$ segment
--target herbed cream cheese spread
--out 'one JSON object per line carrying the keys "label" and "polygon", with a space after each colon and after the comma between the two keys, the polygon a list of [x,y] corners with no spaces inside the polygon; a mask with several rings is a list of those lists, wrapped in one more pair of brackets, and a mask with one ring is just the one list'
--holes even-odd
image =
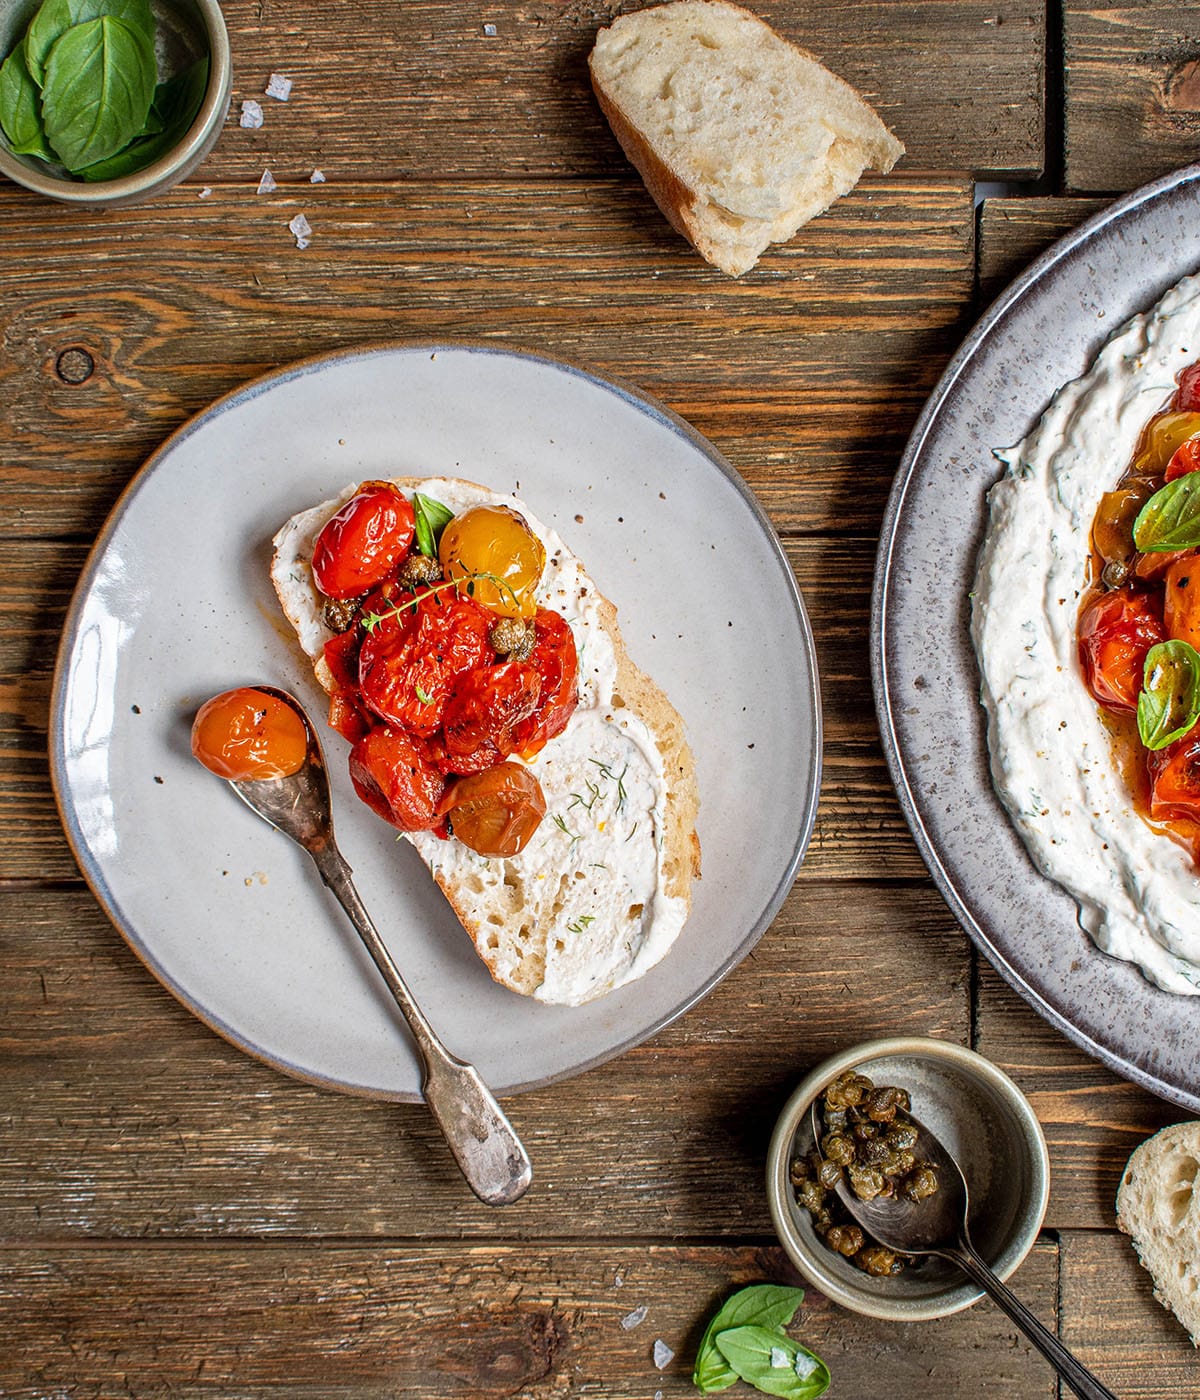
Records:
{"label": "herbed cream cheese spread", "polygon": [[[546,814],[526,848],[511,858],[485,858],[459,842],[424,831],[402,833],[451,895],[456,911],[500,981],[508,981],[518,961],[530,957],[545,964],[533,997],[552,1004],[579,1005],[641,976],[665,956],[687,918],[689,900],[668,894],[664,867],[667,787],[662,754],[646,724],[617,695],[618,663],[613,641],[602,622],[603,598],[579,561],[555,531],[532,516],[525,502],[454,478],[429,478],[419,488],[457,514],[476,504],[505,505],[518,512],[546,547],[546,565],[535,594],[537,605],[557,611],[572,628],[577,650],[579,703],[568,724],[527,765],[538,779],[546,800]],[[276,536],[275,574],[290,594],[287,610],[305,653],[316,658],[330,635],[314,598],[308,562],[320,527],[358,489],[350,486],[339,498],[294,517]]]}
{"label": "herbed cream cheese spread", "polygon": [[1084,682],[1076,633],[1080,600],[1088,581],[1091,527],[1102,493],[1112,489],[1131,458],[1147,421],[1172,398],[1178,373],[1200,357],[1200,277],[1189,277],[1172,288],[1149,313],[1134,318],[1106,344],[1087,374],[1061,389],[1033,432],[1016,446],[996,453],[1008,469],[988,495],[989,521],[972,594],[972,636],[981,672],[993,782],[1032,858],[1043,873],[1066,888],[1079,904],[1081,925],[1104,952],[1136,964],[1150,980],[1171,993],[1200,994],[1200,881],[1190,852],[1143,821],[1114,759],[1111,737]]}

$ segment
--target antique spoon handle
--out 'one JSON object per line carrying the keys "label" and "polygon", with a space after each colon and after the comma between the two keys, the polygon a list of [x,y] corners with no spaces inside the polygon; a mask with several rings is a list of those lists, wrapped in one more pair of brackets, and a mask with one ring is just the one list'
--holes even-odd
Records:
{"label": "antique spoon handle", "polygon": [[331,839],[324,846],[309,850],[322,878],[351,920],[410,1027],[424,1066],[423,1093],[470,1187],[482,1201],[496,1206],[514,1202],[524,1194],[532,1179],[532,1166],[518,1135],[476,1069],[448,1052],[410,992],[401,973],[381,939],[352,882],[351,869]]}
{"label": "antique spoon handle", "polygon": [[1029,1340],[1054,1367],[1070,1389],[1084,1400],[1116,1400],[1115,1396],[1063,1345],[1005,1285],[978,1254],[965,1236],[960,1236],[958,1248],[935,1251],[954,1262],[968,1274],[1024,1333]]}

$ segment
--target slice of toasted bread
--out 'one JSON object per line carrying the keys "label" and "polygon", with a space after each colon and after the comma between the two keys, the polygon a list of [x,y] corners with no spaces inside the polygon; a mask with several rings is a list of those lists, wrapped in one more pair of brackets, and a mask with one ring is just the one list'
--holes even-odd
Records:
{"label": "slice of toasted bread", "polygon": [[678,0],[621,17],[599,33],[588,64],[596,96],[620,143],[669,221],[708,261],[735,277],[751,269],[768,245],[784,241],[854,186],[867,167],[888,172],[905,150],[853,88],[748,11],[720,0]]}
{"label": "slice of toasted bread", "polygon": [[1123,1174],[1117,1196],[1117,1223],[1120,1229],[1131,1236],[1140,1260],[1153,1279],[1155,1297],[1175,1314],[1196,1344],[1200,1335],[1200,1122],[1192,1121],[1165,1128],[1133,1150]]}
{"label": "slice of toasted bread", "polygon": [[[406,833],[444,892],[496,981],[545,1002],[577,1005],[642,975],[666,954],[690,910],[691,882],[700,874],[695,767],[680,717],[661,689],[632,662],[619,633],[615,606],[601,594],[575,555],[517,499],[462,480],[399,479],[396,484],[408,494],[419,489],[457,511],[478,503],[504,504],[519,512],[546,547],[547,563],[536,601],[563,614],[573,627],[579,659],[580,704],[565,729],[530,764],[546,795],[548,813],[526,849],[511,859],[488,859],[430,832]],[[332,693],[335,683],[321,653],[330,636],[310,567],[314,541],[327,520],[358,489],[351,485],[338,498],[293,516],[276,534],[271,576],[279,601],[322,686]]]}

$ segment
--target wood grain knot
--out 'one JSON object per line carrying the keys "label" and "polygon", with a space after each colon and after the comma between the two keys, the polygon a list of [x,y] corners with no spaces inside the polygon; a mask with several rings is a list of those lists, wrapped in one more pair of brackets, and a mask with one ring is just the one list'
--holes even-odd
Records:
{"label": "wood grain knot", "polygon": [[1200,59],[1191,59],[1179,64],[1168,76],[1163,87],[1162,106],[1166,112],[1176,114],[1200,114]]}
{"label": "wood grain knot", "polygon": [[56,374],[62,382],[72,385],[77,385],[85,382],[94,374],[95,364],[93,357],[86,349],[77,346],[65,349],[58,356],[56,362]]}

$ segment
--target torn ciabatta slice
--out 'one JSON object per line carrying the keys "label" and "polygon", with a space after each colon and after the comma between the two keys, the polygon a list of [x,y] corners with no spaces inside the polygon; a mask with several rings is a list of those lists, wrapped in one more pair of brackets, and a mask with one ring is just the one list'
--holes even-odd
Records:
{"label": "torn ciabatta slice", "polygon": [[619,17],[598,35],[589,63],[594,93],[616,136],[668,220],[709,262],[735,277],[751,269],[768,245],[788,240],[804,224],[852,189],[867,167],[887,173],[905,149],[852,87],[747,10],[720,0],[676,0]]}
{"label": "torn ciabatta slice", "polygon": [[[546,1002],[574,1006],[638,978],[664,956],[681,929],[690,909],[691,881],[699,875],[699,847],[695,829],[698,801],[694,764],[680,717],[661,689],[631,661],[618,630],[616,612],[563,541],[516,499],[463,480],[404,478],[393,483],[410,499],[418,491],[457,514],[478,505],[507,507],[519,514],[546,549],[546,562],[535,595],[538,607],[553,609],[568,621],[578,656],[578,704],[566,727],[526,763],[545,795],[546,813],[524,850],[513,856],[485,858],[456,840],[425,830],[404,832],[431,871],[497,982]],[[324,600],[312,575],[313,550],[322,528],[359,489],[352,485],[337,498],[293,516],[275,535],[271,575],[279,601],[323,687],[332,694],[337,686],[323,649],[335,634],[323,619]]]}

